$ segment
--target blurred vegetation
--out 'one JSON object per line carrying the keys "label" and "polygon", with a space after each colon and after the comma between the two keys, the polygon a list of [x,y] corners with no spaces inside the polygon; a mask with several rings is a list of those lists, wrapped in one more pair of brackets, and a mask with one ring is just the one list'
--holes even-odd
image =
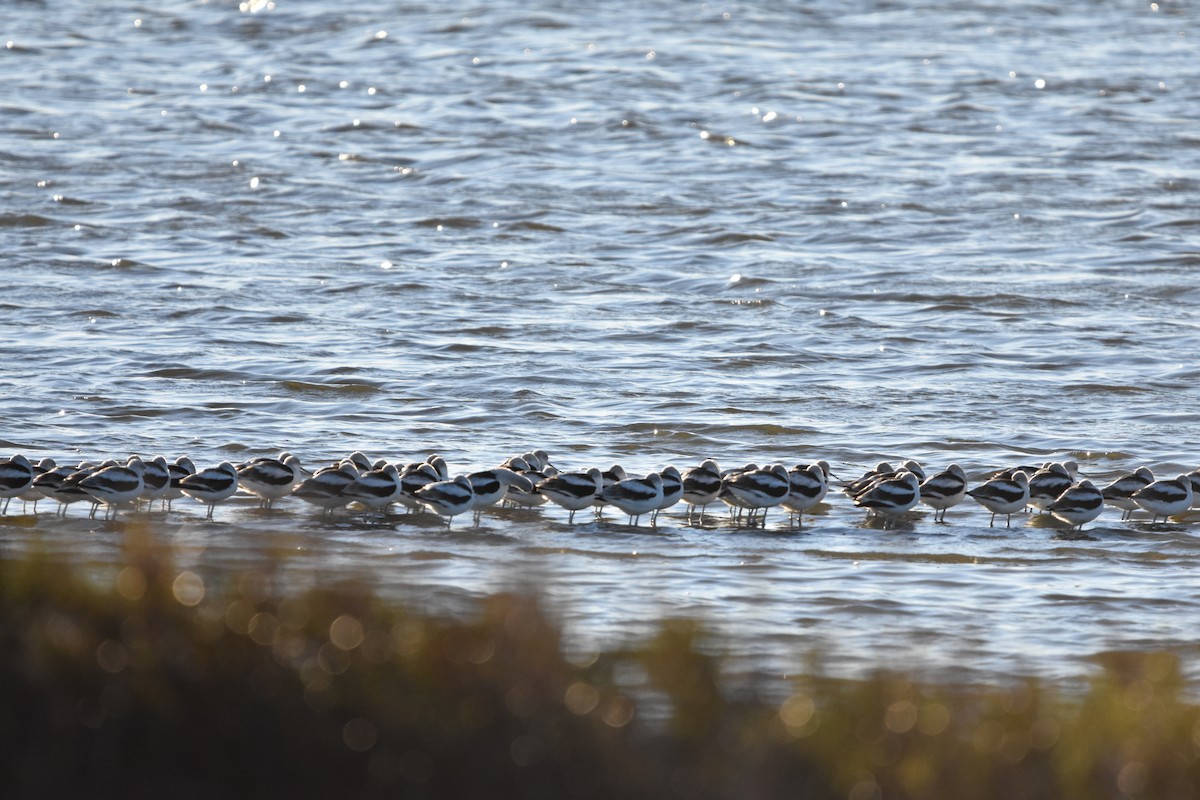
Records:
{"label": "blurred vegetation", "polygon": [[62,566],[40,556],[0,557],[0,768],[6,797],[211,797],[612,798],[842,798],[1017,799],[1192,798],[1200,795],[1200,708],[1188,697],[1175,656],[1162,653],[1114,653],[1103,657],[1088,688],[1070,691],[1033,681],[994,687],[930,686],[887,671],[865,680],[843,680],[812,674],[792,681],[772,701],[723,685],[720,658],[707,652],[703,627],[693,622],[665,621],[651,639],[576,663],[565,657],[559,630],[534,597],[502,594],[488,598],[469,621],[412,612],[352,582],[286,594],[261,572],[206,577],[175,566],[167,550],[131,545],[121,571]]}

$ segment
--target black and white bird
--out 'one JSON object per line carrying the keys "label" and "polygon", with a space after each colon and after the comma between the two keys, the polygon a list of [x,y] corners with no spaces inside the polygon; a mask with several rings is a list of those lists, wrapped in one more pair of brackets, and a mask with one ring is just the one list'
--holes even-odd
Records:
{"label": "black and white bird", "polygon": [[1081,530],[1084,524],[1097,518],[1103,510],[1104,499],[1101,491],[1089,480],[1082,480],[1066,490],[1053,502],[1047,506],[1047,510],[1056,518],[1063,521],[1076,530]]}
{"label": "black and white bird", "polygon": [[802,515],[822,501],[828,493],[828,462],[821,461],[813,464],[799,464],[788,471],[789,483],[789,492],[781,506],[797,519],[798,525],[802,527]]}
{"label": "black and white bird", "polygon": [[536,449],[517,456],[510,457],[501,463],[501,466],[509,468],[517,472],[529,470],[535,471],[541,471],[551,466],[549,454],[543,449]]}
{"label": "black and white bird", "polygon": [[467,476],[476,497],[472,507],[475,525],[479,525],[482,513],[485,509],[493,507],[504,501],[509,491],[514,489],[523,492],[533,492],[534,484],[532,480],[506,467],[499,467],[472,473]]}
{"label": "black and white bird", "polygon": [[688,507],[688,515],[689,521],[696,507],[700,507],[700,521],[703,522],[705,508],[711,503],[716,501],[722,486],[721,473],[716,461],[712,459],[707,459],[697,466],[686,469],[681,473],[683,492],[681,498]]}
{"label": "black and white bird", "polygon": [[652,511],[652,521],[656,522],[659,512],[675,505],[681,500],[684,491],[681,473],[673,466],[669,465],[658,472],[662,480],[663,492],[663,497],[657,509]]}
{"label": "black and white bird", "polygon": [[883,481],[899,477],[901,472],[908,471],[915,475],[920,483],[925,480],[926,474],[922,466],[916,460],[908,459],[899,468],[889,472],[892,468],[886,462],[882,462],[871,472],[866,473],[852,484],[853,491],[850,486],[843,490],[853,498],[857,498],[876,486]]}
{"label": "black and white bird", "polygon": [[76,467],[66,465],[58,466],[35,478],[33,485],[41,494],[45,498],[59,503],[59,508],[55,513],[59,516],[64,516],[68,503],[87,498],[87,493],[75,486],[73,492],[63,492],[63,485],[71,475],[86,465],[82,464]]}
{"label": "black and white bird", "polygon": [[353,465],[360,475],[373,469],[374,464],[370,458],[364,453],[360,451],[354,451],[341,461],[344,462],[349,462]]}
{"label": "black and white bird", "polygon": [[417,491],[425,486],[442,480],[435,466],[427,462],[407,464],[400,472],[402,492],[396,501],[402,505],[411,512],[421,510],[424,506],[415,494]]}
{"label": "black and white bird", "polygon": [[1192,484],[1193,498],[1191,508],[1195,509],[1200,507],[1200,468],[1187,474]]}
{"label": "black and white bird", "polygon": [[1128,519],[1139,507],[1132,497],[1135,492],[1151,484],[1154,480],[1153,471],[1142,465],[1132,472],[1117,478],[1100,490],[1106,503],[1123,510],[1122,520]]}
{"label": "black and white bird", "polygon": [[1160,517],[1165,519],[1182,513],[1190,508],[1193,498],[1192,484],[1187,474],[1182,474],[1172,479],[1160,479],[1135,492],[1132,497],[1139,507],[1151,513],[1153,523]]}
{"label": "black and white bird", "polygon": [[147,511],[152,508],[154,501],[162,499],[171,490],[171,475],[169,466],[164,456],[159,455],[145,462],[142,474],[144,489],[140,499],[147,501]]}
{"label": "black and white bird", "polygon": [[790,491],[790,481],[787,469],[778,463],[765,468],[745,469],[726,474],[723,480],[723,492],[720,498],[733,507],[748,510],[748,522],[756,522],[756,517],[761,513],[764,527],[767,509],[782,504],[787,498]]}
{"label": "black and white bird", "polygon": [[597,519],[602,515],[603,509],[608,503],[603,496],[603,491],[614,484],[629,477],[621,465],[615,463],[607,470],[601,471],[602,483],[602,490],[592,503]]}
{"label": "black and white bird", "polygon": [[593,467],[584,472],[574,472],[562,473],[542,480],[536,484],[536,491],[544,496],[551,502],[569,511],[568,523],[572,523],[575,512],[591,506],[604,489],[603,476],[599,468]]}
{"label": "black and white bird", "polygon": [[23,511],[27,503],[33,503],[33,512],[36,516],[38,502],[47,497],[37,485],[37,479],[43,475],[54,470],[58,466],[52,457],[45,457],[32,464],[34,480],[26,490],[17,496],[23,502]]}
{"label": "black and white bird", "polygon": [[952,463],[944,470],[924,480],[921,484],[921,502],[935,510],[934,521],[944,523],[946,511],[964,500],[967,492],[967,479],[964,471],[957,463]]}
{"label": "black and white bird", "polygon": [[133,457],[124,465],[112,464],[84,478],[79,482],[79,486],[91,496],[95,501],[106,505],[105,520],[110,512],[115,517],[120,505],[133,502],[139,498],[145,489],[141,472],[144,465],[140,458]]}
{"label": "black and white bird", "polygon": [[[543,480],[558,474],[558,470],[544,461],[548,462],[548,457],[543,458],[545,452],[538,450],[524,455],[507,459],[503,466],[523,477],[534,487]],[[530,508],[544,505],[548,498],[532,488],[526,490],[521,486],[510,486],[504,501],[511,506]]]}
{"label": "black and white bird", "polygon": [[866,472],[858,478],[847,483],[843,488],[843,493],[853,497],[869,488],[881,479],[893,477],[896,471],[889,462],[881,461],[873,468]]}
{"label": "black and white bird", "polygon": [[341,464],[321,469],[311,476],[304,479],[293,487],[291,495],[320,508],[331,515],[336,508],[345,507],[352,499],[343,493],[344,489],[359,478],[360,474],[356,466],[351,462],[342,462]]}
{"label": "black and white bird", "polygon": [[259,498],[261,508],[270,509],[275,501],[292,493],[293,489],[305,478],[306,472],[297,456],[284,452],[277,458],[266,457],[253,460],[237,469],[239,486],[242,490]]}
{"label": "black and white bird", "polygon": [[722,485],[717,498],[728,507],[731,520],[737,521],[748,508],[729,488],[728,482],[734,480],[742,475],[759,469],[759,464],[751,462],[739,467],[728,468],[721,471]]}
{"label": "black and white bird", "polygon": [[185,495],[207,506],[206,519],[212,520],[215,506],[233,496],[238,489],[238,475],[236,467],[229,461],[223,461],[218,466],[201,470],[180,480],[180,488]]}
{"label": "black and white bird", "polygon": [[0,500],[4,500],[3,507],[0,512],[6,514],[12,498],[17,497],[30,489],[36,476],[33,465],[24,454],[16,454],[0,463]]}
{"label": "black and white bird", "polygon": [[450,480],[450,474],[449,467],[445,459],[437,453],[428,455],[424,463],[431,465],[437,473],[440,480]]}
{"label": "black and white bird", "polygon": [[[34,480],[41,483],[41,491],[49,498],[59,503],[58,516],[65,516],[69,505],[84,500],[91,501],[94,505],[98,502],[79,485],[82,480],[99,471],[104,466],[88,462],[80,462],[75,468],[56,469]],[[115,466],[117,462],[113,461],[108,466]]]}
{"label": "black and white bird", "polygon": [[466,475],[458,475],[453,480],[433,482],[422,487],[414,493],[415,497],[432,510],[447,519],[447,529],[451,525],[453,517],[471,510],[475,499],[474,492],[470,481]]}
{"label": "black and white bird", "polygon": [[989,527],[993,527],[996,515],[1004,514],[1006,518],[1006,527],[1011,527],[1011,515],[1026,508],[1029,501],[1029,483],[1027,475],[1023,471],[1017,470],[1010,477],[1002,476],[995,477],[966,493],[992,513]]}
{"label": "black and white bird", "polygon": [[362,474],[343,488],[340,492],[352,502],[356,502],[369,509],[377,510],[382,509],[397,501],[403,489],[398,469],[394,464],[385,464],[380,468],[374,468]]}
{"label": "black and white bird", "polygon": [[170,474],[170,486],[161,497],[167,510],[170,510],[173,501],[183,496],[180,484],[183,478],[196,472],[196,467],[193,461],[187,456],[178,456],[174,462],[168,465],[168,470]]}
{"label": "black and white bird", "polygon": [[894,519],[912,509],[921,500],[920,477],[908,469],[902,469],[894,476],[883,480],[856,496],[854,502],[856,506],[866,509],[870,512]]}
{"label": "black and white bird", "polygon": [[1056,500],[1060,495],[1074,484],[1076,474],[1078,470],[1075,462],[1054,462],[1043,469],[1039,470],[1029,477],[1029,505],[1043,511],[1048,510],[1048,506]]}
{"label": "black and white bird", "polygon": [[654,472],[642,478],[626,478],[611,485],[603,490],[602,497],[608,503],[616,507],[629,516],[629,524],[636,525],[641,515],[655,511],[663,500],[663,482],[660,473]]}

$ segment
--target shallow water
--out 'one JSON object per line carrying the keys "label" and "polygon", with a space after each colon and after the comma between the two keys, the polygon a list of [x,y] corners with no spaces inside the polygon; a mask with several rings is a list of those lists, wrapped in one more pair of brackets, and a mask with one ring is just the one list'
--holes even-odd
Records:
{"label": "shallow water", "polygon": [[[437,450],[465,471],[541,446],[565,469],[619,461],[634,472],[717,457],[723,465],[827,459],[848,478],[882,458],[962,463],[974,477],[1007,464],[1071,457],[1098,478],[1144,463],[1169,474],[1200,464],[1195,268],[1200,264],[1200,65],[1190,4],[1050,3],[649,4],[588,10],[553,2],[474,5],[196,2],[171,8],[69,1],[13,4],[0,54],[0,267],[0,449],[67,459],[182,452],[203,463],[290,450],[312,465],[352,451],[407,461]],[[449,607],[481,592],[533,581],[549,595],[581,647],[642,635],[659,614],[703,615],[742,662],[773,674],[798,669],[814,650],[837,671],[901,664],[970,675],[1079,676],[1103,649],[1173,647],[1194,678],[1200,527],[1121,522],[1111,510],[1075,539],[1035,518],[997,531],[979,507],[959,507],[942,526],[919,514],[894,531],[875,530],[840,496],[797,532],[776,513],[761,532],[664,520],[655,531],[590,520],[568,527],[559,511],[503,513],[444,531],[428,520],[341,515],[331,524],[293,502],[269,517],[236,503],[205,525],[200,507],[178,502],[162,534],[203,567],[255,564],[263,550],[291,552],[287,574],[298,581],[362,572],[415,602]],[[85,520],[0,519],[2,547],[46,546],[87,563],[118,559],[119,526]]]}

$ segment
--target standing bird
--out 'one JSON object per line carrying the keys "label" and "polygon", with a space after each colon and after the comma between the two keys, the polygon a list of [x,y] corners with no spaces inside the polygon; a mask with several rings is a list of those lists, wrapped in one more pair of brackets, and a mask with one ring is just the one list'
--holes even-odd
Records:
{"label": "standing bird", "polygon": [[616,464],[601,473],[602,483],[602,491],[592,503],[597,519],[601,516],[604,508],[608,503],[603,497],[603,491],[614,484],[629,477],[624,469],[619,464]]}
{"label": "standing bird", "polygon": [[934,522],[944,522],[946,511],[964,500],[967,492],[967,482],[965,472],[958,464],[952,463],[944,470],[928,478],[921,483],[921,502],[935,509]]}
{"label": "standing bird", "polygon": [[896,478],[903,472],[908,471],[915,475],[919,483],[925,480],[927,474],[917,461],[910,459],[904,462],[899,469],[892,472],[887,472],[892,468],[885,462],[879,464],[873,472],[869,472],[842,490],[856,499],[885,480]]}
{"label": "standing bird", "polygon": [[475,498],[472,508],[474,517],[473,521],[477,527],[480,523],[483,510],[497,505],[505,499],[509,491],[513,489],[524,492],[534,492],[534,482],[506,467],[499,467],[468,474],[468,479],[471,483]]}
{"label": "standing bird", "polygon": [[652,522],[656,522],[659,512],[668,508],[678,503],[682,497],[684,491],[681,473],[673,466],[668,466],[659,472],[663,487],[663,497],[658,507],[652,511]]}
{"label": "standing bird", "polygon": [[332,514],[335,509],[346,505],[353,499],[343,493],[344,489],[359,478],[360,474],[354,463],[347,461],[337,465],[321,469],[309,477],[301,481],[293,487],[291,494],[304,501],[323,509],[325,513]]}
{"label": "standing bird", "polygon": [[296,485],[304,479],[306,472],[297,457],[289,453],[281,453],[279,458],[266,457],[253,460],[237,469],[239,488],[259,498],[261,508],[270,509],[276,500],[291,494]]}
{"label": "standing bird", "polygon": [[698,466],[686,469],[681,474],[683,490],[682,501],[688,505],[688,519],[690,520],[695,508],[700,507],[700,522],[703,523],[705,507],[716,500],[721,490],[722,483],[720,470],[715,460],[707,459]]}
{"label": "standing bird", "polygon": [[42,482],[43,494],[61,504],[57,515],[65,517],[69,505],[84,500],[91,501],[94,507],[98,502],[79,485],[83,480],[106,466],[116,466],[116,461],[99,465],[88,462],[81,462],[74,468],[67,468],[61,478],[57,469],[35,480]]}
{"label": "standing bird", "polygon": [[[543,480],[558,474],[557,469],[543,462],[544,451],[535,451],[524,456],[511,458],[502,466],[513,471],[527,480],[532,488]],[[523,486],[511,485],[504,499],[509,505],[528,508],[544,505],[548,499],[533,488],[525,491]]]}
{"label": "standing bird", "polygon": [[910,510],[921,500],[920,479],[916,474],[907,469],[902,469],[895,476],[879,482],[856,497],[854,501],[855,505],[871,512],[895,519]]}
{"label": "standing bird", "polygon": [[[144,465],[140,458],[133,457],[124,465],[115,464],[106,467],[84,478],[79,482],[79,486],[91,496],[97,504],[102,503],[106,505],[105,519],[107,519],[110,511],[115,519],[119,505],[137,500],[144,491],[142,472]],[[95,507],[91,513],[94,517]]]}
{"label": "standing bird", "polygon": [[643,478],[626,478],[615,483],[603,490],[602,496],[605,501],[615,506],[629,516],[629,525],[636,525],[642,514],[655,511],[663,500],[663,481],[660,473],[651,473]]}
{"label": "standing bird", "polygon": [[1029,479],[1023,471],[1018,470],[1009,477],[1005,476],[995,477],[966,493],[991,512],[989,527],[993,527],[995,518],[999,514],[1006,515],[1006,527],[1011,527],[1011,515],[1027,507],[1029,500]]}
{"label": "standing bird", "polygon": [[347,497],[349,502],[357,502],[369,509],[384,509],[397,500],[402,492],[402,482],[397,467],[392,464],[386,464],[380,468],[369,470],[347,485],[341,491],[341,495]]}
{"label": "standing bird", "polygon": [[722,480],[732,506],[748,509],[748,524],[754,522],[757,515],[761,512],[764,527],[767,509],[783,503],[787,498],[790,491],[790,482],[788,471],[781,465],[775,464],[763,469],[753,469],[727,474]]}
{"label": "standing bird", "polygon": [[174,499],[184,496],[179,485],[183,478],[196,472],[196,466],[188,456],[178,456],[173,463],[168,465],[168,470],[170,474],[170,482],[169,487],[162,496],[166,510],[170,510]]}
{"label": "standing bird", "polygon": [[406,465],[400,472],[402,492],[396,500],[410,512],[419,510],[424,506],[415,494],[417,491],[427,485],[443,480],[433,465],[426,462]]}
{"label": "standing bird", "polygon": [[223,461],[216,467],[205,469],[183,478],[180,482],[180,488],[184,494],[207,506],[206,520],[212,520],[215,505],[233,496],[238,487],[238,470],[228,461]]}
{"label": "standing bird", "polygon": [[68,504],[89,497],[86,493],[76,485],[64,488],[69,477],[88,465],[82,464],[77,467],[65,466],[57,467],[35,478],[33,485],[44,497],[60,504],[55,514],[63,517]]}
{"label": "standing bird", "polygon": [[536,491],[544,496],[551,502],[569,511],[568,523],[572,523],[575,512],[591,506],[604,489],[603,476],[599,468],[593,467],[585,472],[562,473],[542,480],[536,484]]}
{"label": "standing bird", "polygon": [[1193,496],[1191,507],[1192,509],[1200,508],[1200,468],[1187,474],[1192,484]]}
{"label": "standing bird", "polygon": [[0,462],[0,497],[4,502],[0,513],[6,514],[11,499],[24,493],[32,486],[36,476],[33,465],[23,454],[16,454],[10,458]]}
{"label": "standing bird", "polygon": [[789,493],[781,505],[790,515],[794,515],[800,528],[802,527],[802,514],[822,501],[828,492],[828,463],[823,461],[812,464],[804,464],[798,465],[788,472],[789,482]]}
{"label": "standing bird", "polygon": [[448,530],[454,516],[470,510],[475,500],[474,492],[470,481],[466,475],[458,475],[453,480],[433,482],[422,487],[414,493],[415,497],[439,515],[446,517]]}
{"label": "standing bird", "polygon": [[55,460],[49,457],[45,457],[32,465],[34,480],[26,490],[17,496],[22,500],[24,513],[24,504],[33,502],[33,512],[36,516],[38,502],[47,497],[37,485],[37,478],[52,471],[57,467]]}
{"label": "standing bird", "polygon": [[141,499],[147,500],[147,511],[149,512],[152,508],[154,501],[163,498],[171,488],[171,475],[169,466],[164,456],[160,455],[146,462],[142,473],[144,489]]}
{"label": "standing bird", "polygon": [[1100,490],[1106,503],[1123,510],[1122,520],[1128,520],[1133,512],[1139,508],[1138,504],[1132,499],[1132,495],[1139,490],[1151,484],[1154,480],[1154,476],[1151,470],[1142,465],[1131,473],[1121,476]]}
{"label": "standing bird", "polygon": [[1160,479],[1139,490],[1132,495],[1132,499],[1143,509],[1152,514],[1152,523],[1162,516],[1164,521],[1171,516],[1178,515],[1189,509],[1193,499],[1192,483],[1187,474],[1182,474],[1173,479]]}
{"label": "standing bird", "polygon": [[1044,511],[1065,491],[1073,485],[1078,466],[1073,462],[1055,462],[1043,469],[1039,470],[1029,477],[1029,505]]}
{"label": "standing bird", "polygon": [[1102,493],[1088,480],[1083,480],[1064,491],[1056,500],[1047,506],[1047,510],[1055,517],[1077,530],[1082,530],[1083,525],[1097,518],[1103,510],[1104,500]]}
{"label": "standing bird", "polygon": [[848,483],[843,489],[844,493],[853,497],[867,489],[880,480],[894,476],[896,471],[888,462],[879,462],[876,466],[858,478]]}

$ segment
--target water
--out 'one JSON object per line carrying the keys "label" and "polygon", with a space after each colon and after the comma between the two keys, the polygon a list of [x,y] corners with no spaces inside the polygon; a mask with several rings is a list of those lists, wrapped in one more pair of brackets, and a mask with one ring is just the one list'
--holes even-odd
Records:
{"label": "water", "polygon": [[[564,469],[620,462],[633,472],[687,464],[827,460],[845,478],[883,458],[962,463],[975,480],[996,466],[1070,457],[1098,479],[1144,463],[1165,474],[1200,464],[1196,266],[1200,265],[1200,75],[1194,7],[1181,3],[837,3],[641,4],[588,10],[555,1],[479,5],[195,2],[168,7],[67,0],[6,5],[0,135],[0,449],[65,459],[185,452],[202,464],[289,449],[313,465],[357,449],[401,461],[440,451],[459,470],[479,468],[539,445]],[[1076,538],[1037,518],[994,530],[979,507],[960,506],[939,526],[926,513],[882,532],[839,496],[797,531],[776,513],[759,532],[666,519],[655,530],[587,520],[570,527],[556,510],[491,514],[479,530],[410,517],[321,519],[295,502],[269,516],[236,502],[204,524],[201,506],[179,502],[159,534],[202,572],[286,555],[281,579],[299,584],[367,571],[383,589],[440,609],[489,591],[533,582],[545,592],[580,650],[639,637],[662,615],[700,615],[745,668],[784,675],[815,654],[834,672],[900,665],[965,677],[1029,674],[1068,679],[1089,672],[1093,654],[1111,648],[1174,648],[1194,678],[1200,528],[1123,522],[1110,510]],[[121,526],[68,518],[0,519],[0,546],[9,551],[37,545],[90,564],[118,562]]]}

